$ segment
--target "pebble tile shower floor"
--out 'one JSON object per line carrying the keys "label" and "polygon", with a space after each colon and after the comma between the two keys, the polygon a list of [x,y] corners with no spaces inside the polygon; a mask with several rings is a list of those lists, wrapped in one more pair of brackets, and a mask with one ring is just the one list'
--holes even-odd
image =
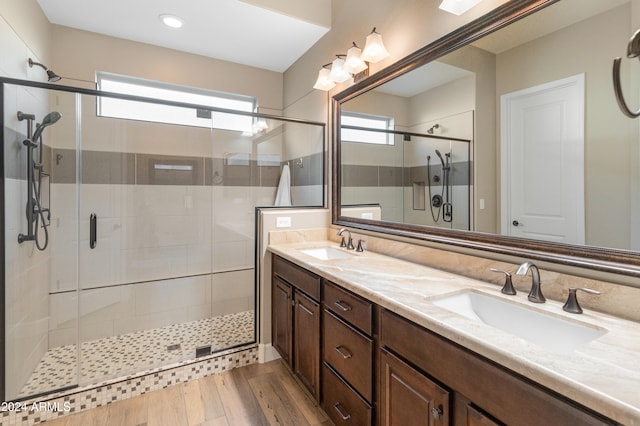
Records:
{"label": "pebble tile shower floor", "polygon": [[[80,371],[82,383],[92,383],[107,379],[150,369],[172,362],[195,358],[196,348],[206,345],[212,345],[212,352],[254,341],[254,310],[146,330],[81,343],[81,362]],[[78,383],[76,362],[77,352],[76,345],[67,345],[50,349],[44,356],[21,391],[19,397],[24,397],[70,386]]]}

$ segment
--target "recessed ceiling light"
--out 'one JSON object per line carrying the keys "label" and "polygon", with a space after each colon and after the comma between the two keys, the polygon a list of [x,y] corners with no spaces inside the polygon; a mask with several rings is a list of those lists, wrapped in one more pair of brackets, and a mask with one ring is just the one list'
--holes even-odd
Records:
{"label": "recessed ceiling light", "polygon": [[480,0],[443,0],[439,8],[448,12],[456,15],[460,15],[464,13],[482,1]]}
{"label": "recessed ceiling light", "polygon": [[159,14],[159,19],[167,26],[173,28],[180,28],[184,25],[183,20],[174,15],[168,14],[161,14],[160,16]]}

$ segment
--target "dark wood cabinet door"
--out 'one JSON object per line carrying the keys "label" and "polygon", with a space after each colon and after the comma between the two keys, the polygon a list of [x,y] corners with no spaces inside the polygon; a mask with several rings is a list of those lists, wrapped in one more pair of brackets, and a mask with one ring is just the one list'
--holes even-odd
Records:
{"label": "dark wood cabinet door", "polygon": [[449,392],[401,360],[385,350],[380,349],[380,424],[386,426],[409,426],[414,425],[437,426],[444,426],[450,424]]}
{"label": "dark wood cabinet door", "polygon": [[272,282],[272,343],[283,359],[291,366],[292,366],[292,315],[292,296],[293,291],[291,286],[274,276]]}
{"label": "dark wood cabinet door", "polygon": [[317,399],[319,395],[320,381],[320,309],[319,304],[302,293],[294,290],[294,300],[295,304],[294,313],[294,370],[297,375],[310,391]]}

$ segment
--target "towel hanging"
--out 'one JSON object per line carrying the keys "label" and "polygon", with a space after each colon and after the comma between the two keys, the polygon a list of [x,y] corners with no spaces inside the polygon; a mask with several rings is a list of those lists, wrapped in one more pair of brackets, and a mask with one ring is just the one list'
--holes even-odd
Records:
{"label": "towel hanging", "polygon": [[292,204],[291,200],[290,185],[291,187],[290,169],[288,164],[284,164],[280,178],[277,190],[275,199],[274,206],[291,206]]}

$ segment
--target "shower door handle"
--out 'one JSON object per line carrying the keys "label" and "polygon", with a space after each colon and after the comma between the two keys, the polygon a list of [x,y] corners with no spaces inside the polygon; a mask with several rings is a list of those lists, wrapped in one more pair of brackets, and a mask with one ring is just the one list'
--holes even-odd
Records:
{"label": "shower door handle", "polygon": [[90,216],[90,248],[93,249],[96,247],[97,243],[97,216],[94,212]]}

